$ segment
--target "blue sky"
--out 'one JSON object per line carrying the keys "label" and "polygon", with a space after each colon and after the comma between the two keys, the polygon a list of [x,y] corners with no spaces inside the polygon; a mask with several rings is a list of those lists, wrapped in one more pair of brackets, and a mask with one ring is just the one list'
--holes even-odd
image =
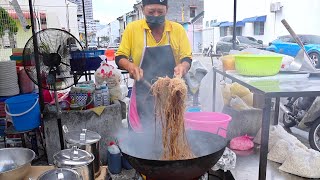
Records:
{"label": "blue sky", "polygon": [[101,25],[102,24],[104,24],[114,21],[112,20],[116,20],[116,18],[128,12],[133,10],[133,6],[136,2],[136,0],[92,0],[93,4],[93,13],[94,19],[100,20]]}

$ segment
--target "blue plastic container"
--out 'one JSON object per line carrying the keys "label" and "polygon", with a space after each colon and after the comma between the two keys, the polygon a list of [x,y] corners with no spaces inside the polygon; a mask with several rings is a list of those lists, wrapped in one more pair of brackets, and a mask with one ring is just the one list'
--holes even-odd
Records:
{"label": "blue plastic container", "polygon": [[201,108],[199,107],[189,107],[187,110],[187,112],[201,112]]}
{"label": "blue plastic container", "polygon": [[5,101],[6,107],[6,113],[12,117],[13,124],[16,130],[19,131],[24,131],[31,130],[40,126],[40,113],[39,98],[37,94],[23,94],[25,95],[21,95],[10,98]]}
{"label": "blue plastic container", "polygon": [[71,52],[71,58],[70,63],[72,72],[73,71],[83,71],[96,70],[100,67],[101,61],[100,55],[104,55],[105,51],[106,50],[85,50],[83,51],[77,51]]}
{"label": "blue plastic container", "polygon": [[122,165],[122,169],[123,168],[127,170],[130,170],[134,168],[132,167],[124,156],[121,156]]}
{"label": "blue plastic container", "polygon": [[132,89],[134,87],[128,87],[128,93],[127,97],[131,98],[129,97],[131,97]]}
{"label": "blue plastic container", "polygon": [[113,174],[117,174],[121,173],[122,167],[121,153],[120,152],[115,154],[110,153],[109,149],[107,152],[107,158],[108,168],[109,172]]}

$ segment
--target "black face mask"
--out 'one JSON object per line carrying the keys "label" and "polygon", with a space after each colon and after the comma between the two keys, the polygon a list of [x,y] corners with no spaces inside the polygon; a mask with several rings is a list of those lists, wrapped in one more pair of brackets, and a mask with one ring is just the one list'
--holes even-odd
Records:
{"label": "black face mask", "polygon": [[165,16],[146,16],[146,21],[149,27],[151,28],[155,28],[159,27],[164,24],[165,20]]}

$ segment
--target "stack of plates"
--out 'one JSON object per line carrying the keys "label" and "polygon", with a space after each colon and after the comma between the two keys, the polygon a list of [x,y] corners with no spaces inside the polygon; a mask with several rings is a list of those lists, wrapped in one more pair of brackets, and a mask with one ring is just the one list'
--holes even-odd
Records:
{"label": "stack of plates", "polygon": [[19,94],[18,76],[17,73],[16,66],[16,62],[14,61],[0,61],[0,96],[11,96]]}

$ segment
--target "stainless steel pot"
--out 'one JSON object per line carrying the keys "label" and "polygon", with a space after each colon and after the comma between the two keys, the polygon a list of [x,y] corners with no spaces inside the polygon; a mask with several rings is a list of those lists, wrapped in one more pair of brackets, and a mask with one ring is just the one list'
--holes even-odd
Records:
{"label": "stainless steel pot", "polygon": [[25,178],[29,172],[31,167],[31,163],[34,158],[35,158],[35,154],[32,150],[25,148],[2,148],[4,149],[0,149],[0,180],[20,180]]}
{"label": "stainless steel pot", "polygon": [[55,166],[59,168],[69,168],[74,170],[77,171],[83,180],[93,180],[95,179],[94,174],[94,168],[93,166],[94,156],[93,154],[83,150],[77,148],[77,146],[74,146],[70,149],[66,149],[62,150],[53,156]]}
{"label": "stainless steel pot", "polygon": [[74,170],[65,168],[57,168],[59,169],[54,169],[46,172],[41,175],[38,179],[39,180],[81,180],[81,178],[78,172]]}
{"label": "stainless steel pot", "polygon": [[99,150],[100,144],[99,144],[101,137],[98,133],[85,129],[74,131],[68,131],[66,127],[64,127],[65,135],[66,146],[67,148],[71,148],[72,146],[76,146],[81,149],[91,153],[93,154],[95,158],[94,163],[94,167],[95,177],[99,176],[101,171],[100,164],[101,166],[100,155]]}

